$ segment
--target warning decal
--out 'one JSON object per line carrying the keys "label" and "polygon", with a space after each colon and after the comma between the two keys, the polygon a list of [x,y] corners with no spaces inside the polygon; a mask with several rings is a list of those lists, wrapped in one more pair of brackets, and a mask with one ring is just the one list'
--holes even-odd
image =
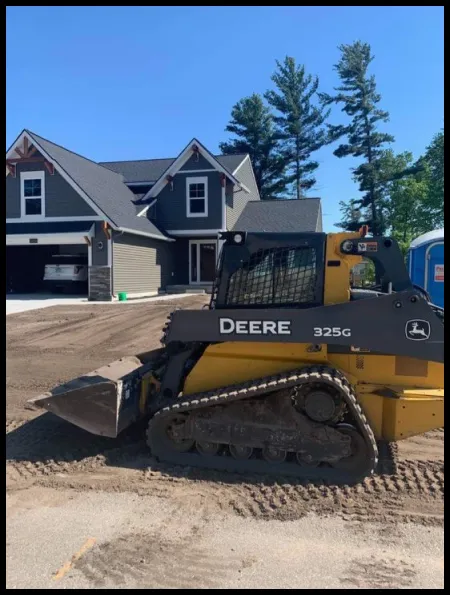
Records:
{"label": "warning decal", "polygon": [[444,282],[444,264],[437,264],[439,265],[435,265],[434,272],[434,281],[437,282]]}
{"label": "warning decal", "polygon": [[358,242],[358,252],[377,252],[378,250],[378,243],[376,242]]}

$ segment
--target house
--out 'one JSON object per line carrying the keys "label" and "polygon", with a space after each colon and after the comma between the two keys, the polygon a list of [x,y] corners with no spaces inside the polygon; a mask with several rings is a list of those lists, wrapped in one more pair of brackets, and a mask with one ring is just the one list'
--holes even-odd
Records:
{"label": "house", "polygon": [[275,231],[280,230],[321,231],[320,200],[282,201],[277,205],[260,199],[249,155],[214,155],[195,138],[175,158],[97,163],[24,129],[6,153],[6,219],[7,279],[9,286],[18,291],[26,279],[27,291],[40,290],[44,267],[53,254],[77,254],[89,265],[88,296],[90,300],[110,300],[123,290],[130,295],[149,295],[193,286],[209,289],[213,281],[220,247],[219,232],[234,229]]}

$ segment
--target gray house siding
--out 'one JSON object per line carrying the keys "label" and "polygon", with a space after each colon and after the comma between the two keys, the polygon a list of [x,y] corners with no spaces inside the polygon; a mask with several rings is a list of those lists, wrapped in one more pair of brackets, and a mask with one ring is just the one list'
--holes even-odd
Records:
{"label": "gray house siding", "polygon": [[242,190],[235,188],[231,184],[227,183],[226,192],[226,207],[227,229],[231,230],[237,221],[245,206],[250,201],[260,200],[260,197],[250,160],[246,159],[245,161],[234,175],[241,182],[250,190],[250,194]]}
{"label": "gray house siding", "polygon": [[174,271],[174,275],[170,284],[189,285],[189,238],[177,238],[175,243],[171,244],[171,248],[173,253]]}
{"label": "gray house siding", "polygon": [[[37,171],[45,171],[45,217],[52,217],[97,216],[97,214],[85,201],[64,179],[55,169],[54,175],[50,175],[41,161],[36,163],[19,163],[17,166],[15,179],[10,173],[6,178],[6,218],[20,218],[20,201],[21,187],[20,172]],[[41,156],[37,151],[33,156]]]}
{"label": "gray house siding", "polygon": [[193,154],[187,161],[180,169],[180,171],[187,170],[197,170],[214,169],[210,162],[207,161],[203,156],[199,154],[198,158]]}
{"label": "gray house siding", "polygon": [[155,293],[169,284],[172,274],[172,256],[170,243],[130,234],[123,234],[113,236],[113,290],[115,295],[122,291],[132,294],[143,293]]}
{"label": "gray house siding", "polygon": [[[158,227],[165,230],[222,229],[222,197],[221,174],[215,171],[196,174],[178,174],[174,176],[173,185],[173,191],[170,184],[166,184],[157,197],[157,201],[152,212],[152,219],[158,222]],[[187,217],[186,180],[193,177],[208,177],[208,217]]]}

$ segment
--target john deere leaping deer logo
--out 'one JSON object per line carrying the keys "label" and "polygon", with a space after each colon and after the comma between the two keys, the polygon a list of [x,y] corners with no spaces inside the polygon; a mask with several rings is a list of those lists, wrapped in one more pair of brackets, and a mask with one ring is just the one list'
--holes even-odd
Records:
{"label": "john deere leaping deer logo", "polygon": [[429,321],[424,320],[410,320],[406,323],[405,332],[407,338],[411,340],[418,340],[416,341],[427,340],[430,336],[431,330]]}

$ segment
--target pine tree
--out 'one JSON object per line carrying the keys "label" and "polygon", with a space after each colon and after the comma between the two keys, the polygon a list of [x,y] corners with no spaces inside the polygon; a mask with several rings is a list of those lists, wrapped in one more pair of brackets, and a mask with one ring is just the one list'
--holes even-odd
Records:
{"label": "pine tree", "polygon": [[267,199],[276,198],[285,188],[285,183],[283,178],[284,162],[279,153],[272,116],[269,108],[265,105],[261,96],[256,93],[239,101],[232,107],[231,119],[225,130],[238,137],[227,142],[220,143],[220,150],[224,154],[248,153],[251,159],[254,172],[261,199]]}
{"label": "pine tree", "polygon": [[316,181],[312,174],[319,166],[318,162],[310,159],[310,155],[327,143],[327,133],[323,125],[329,114],[329,110],[318,102],[314,102],[317,96],[319,82],[318,78],[307,74],[303,65],[297,66],[294,58],[286,57],[282,63],[276,60],[277,70],[271,77],[276,86],[276,90],[267,91],[265,97],[269,103],[277,112],[274,118],[277,129],[277,136],[280,142],[280,151],[285,161],[287,172],[285,179],[286,183],[291,186],[291,193],[298,199],[304,197],[304,193],[315,185]]}
{"label": "pine tree", "polygon": [[[389,121],[389,113],[377,107],[382,97],[376,92],[376,84],[374,76],[367,73],[373,58],[369,44],[358,41],[350,45],[339,46],[342,55],[335,68],[342,82],[340,87],[335,88],[337,95],[320,94],[323,105],[342,104],[342,110],[352,119],[349,125],[328,125],[330,140],[334,141],[347,136],[347,143],[341,145],[333,152],[339,158],[349,156],[362,158],[363,162],[353,170],[354,179],[359,183],[359,189],[363,194],[362,199],[356,202],[365,216],[363,223],[367,223],[374,235],[382,235],[386,228],[382,211],[382,187],[385,181],[380,174],[380,159],[386,144],[394,142],[394,136],[377,131],[377,123]],[[354,222],[349,222],[351,227]]]}
{"label": "pine tree", "polygon": [[435,135],[431,143],[427,148],[424,157],[419,159],[419,163],[423,168],[423,176],[427,179],[428,185],[427,197],[424,205],[431,228],[443,226],[444,222],[444,130]]}

